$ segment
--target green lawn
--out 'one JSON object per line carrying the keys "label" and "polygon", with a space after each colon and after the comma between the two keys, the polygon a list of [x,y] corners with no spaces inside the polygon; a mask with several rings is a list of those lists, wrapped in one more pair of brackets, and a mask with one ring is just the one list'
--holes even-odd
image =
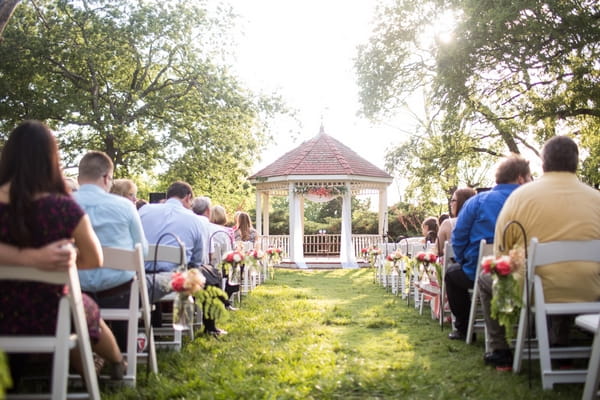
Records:
{"label": "green lawn", "polygon": [[519,375],[498,372],[482,363],[483,344],[468,345],[447,339],[448,327],[443,332],[427,313],[421,317],[416,310],[372,282],[372,270],[361,269],[316,271],[278,270],[273,281],[267,281],[245,298],[241,309],[219,325],[230,333],[220,339],[202,336],[187,344],[181,352],[158,352],[160,376],[147,378],[142,371],[136,389],[104,389],[103,398],[114,399],[382,399],[579,399],[584,385],[557,385],[553,391],[542,391],[536,365],[530,390],[526,372]]}

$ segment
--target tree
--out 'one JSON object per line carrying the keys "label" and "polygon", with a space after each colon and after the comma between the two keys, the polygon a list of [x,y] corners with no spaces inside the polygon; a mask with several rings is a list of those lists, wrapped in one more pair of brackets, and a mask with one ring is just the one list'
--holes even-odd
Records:
{"label": "tree", "polygon": [[2,34],[7,24],[20,0],[0,0],[0,39],[1,41]]}
{"label": "tree", "polygon": [[105,151],[113,160],[119,177],[135,174],[148,177],[159,176],[159,190],[175,179],[186,179],[202,194],[215,195],[220,202],[235,194],[246,195],[248,191],[241,183],[257,153],[268,138],[263,121],[283,109],[279,99],[262,97],[245,89],[230,72],[224,60],[228,47],[228,27],[233,25],[231,11],[220,8],[213,17],[198,1],[142,2],[95,0],[41,0],[22,4],[15,13],[0,45],[0,122],[5,132],[20,120],[30,118],[45,120],[56,129],[67,166],[72,166],[83,150],[94,149]]}
{"label": "tree", "polygon": [[[427,122],[436,121],[441,130],[424,139],[434,144],[440,137],[451,135],[461,138],[462,157],[468,159],[474,155],[529,151],[535,153],[544,140],[558,133],[577,132],[581,135],[580,145],[586,146],[588,142],[582,135],[589,135],[600,117],[598,102],[600,98],[600,68],[596,62],[600,54],[599,3],[593,0],[570,1],[556,0],[541,2],[532,0],[468,1],[444,0],[415,1],[399,0],[380,8],[377,17],[379,22],[369,42],[360,47],[356,63],[363,114],[373,118],[394,114],[405,102],[406,97],[417,89],[425,92],[426,102],[434,111],[428,117]],[[453,21],[453,27],[447,27],[449,19]]]}

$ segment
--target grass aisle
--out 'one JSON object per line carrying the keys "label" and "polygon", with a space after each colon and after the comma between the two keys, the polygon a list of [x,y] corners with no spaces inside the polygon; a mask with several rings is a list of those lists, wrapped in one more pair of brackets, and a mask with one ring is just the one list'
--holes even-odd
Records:
{"label": "grass aisle", "polygon": [[203,336],[187,344],[181,353],[158,352],[160,377],[147,379],[141,374],[136,388],[102,393],[105,399],[396,399],[579,399],[583,385],[557,385],[554,391],[542,391],[536,367],[532,389],[528,389],[527,374],[500,373],[482,364],[483,344],[470,345],[446,339],[448,328],[441,332],[439,326],[427,315],[420,316],[414,308],[372,283],[372,271],[366,269],[354,270],[302,271],[276,271],[275,281],[269,281],[254,290],[244,301],[242,308],[219,325],[230,333],[219,340]]}

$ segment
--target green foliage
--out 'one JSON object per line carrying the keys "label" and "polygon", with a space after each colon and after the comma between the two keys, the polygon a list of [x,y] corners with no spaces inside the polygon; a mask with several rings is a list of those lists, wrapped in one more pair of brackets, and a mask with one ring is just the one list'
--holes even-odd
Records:
{"label": "green foliage", "polygon": [[0,351],[0,397],[4,397],[6,390],[12,387],[12,381],[9,370],[8,365],[7,358],[4,352]]}
{"label": "green foliage", "polygon": [[474,183],[460,174],[490,164],[487,154],[493,157],[511,152],[522,153],[525,149],[537,155],[541,144],[553,135],[579,131],[581,138],[582,154],[590,152],[591,162],[584,161],[584,179],[595,184],[598,180],[595,139],[600,116],[599,99],[600,69],[596,61],[600,55],[600,31],[597,26],[600,7],[596,1],[555,0],[540,2],[532,0],[483,2],[479,0],[457,1],[429,0],[425,1],[400,0],[384,3],[379,7],[372,37],[358,49],[356,64],[363,113],[373,119],[394,114],[406,104],[406,98],[417,91],[425,97],[425,112],[410,140],[389,156],[388,163],[411,181],[410,199],[421,200],[421,190],[436,194],[447,193],[453,186]]}
{"label": "green foliage", "polygon": [[212,286],[207,286],[202,290],[194,293],[195,303],[202,309],[203,315],[210,319],[217,321],[221,320],[226,313],[226,310],[223,301],[220,299],[227,299],[228,297],[226,293],[218,287]]}
{"label": "green foliage", "polygon": [[[260,96],[243,88],[223,60],[229,51],[230,29],[236,24],[228,8],[217,8],[210,15],[204,2],[100,0],[73,1],[43,0],[23,3],[15,12],[0,44],[0,126],[5,133],[24,118],[46,120],[57,132],[66,167],[73,167],[82,153],[90,149],[103,150],[114,160],[118,177],[151,176],[154,191],[161,190],[175,180],[187,180],[199,194],[211,195],[218,202],[235,209],[250,195],[250,187],[243,181],[268,137],[266,121],[284,108],[278,98]],[[155,178],[151,171],[162,171]]]}
{"label": "green foliage", "polygon": [[159,352],[159,377],[147,377],[141,370],[136,388],[103,388],[102,398],[107,400],[149,398],[156,399],[318,399],[499,399],[543,398],[550,400],[581,398],[582,384],[557,385],[553,391],[543,391],[536,367],[532,375],[532,388],[528,387],[527,374],[500,373],[482,363],[484,346],[481,340],[472,345],[446,339],[447,331],[440,331],[438,324],[427,315],[423,315],[400,299],[372,283],[372,271],[368,269],[353,270],[303,271],[279,270],[275,280],[260,286],[244,299],[241,309],[230,317],[226,324],[219,325],[230,333],[218,339],[208,336],[201,336],[186,344],[180,352]]}

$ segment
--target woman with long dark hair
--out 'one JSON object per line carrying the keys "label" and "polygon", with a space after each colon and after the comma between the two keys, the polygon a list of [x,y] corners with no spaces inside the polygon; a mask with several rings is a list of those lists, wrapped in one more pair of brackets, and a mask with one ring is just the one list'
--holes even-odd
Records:
{"label": "woman with long dark hair", "polygon": [[[12,131],[2,151],[0,162],[0,242],[22,249],[42,247],[50,243],[66,239],[73,242],[77,249],[76,261],[78,268],[97,268],[103,263],[102,250],[88,217],[69,195],[60,169],[58,149],[54,136],[47,126],[37,121],[26,121]],[[46,334],[55,331],[58,301],[64,290],[63,286],[49,284],[19,281],[1,281],[0,286],[0,334]],[[97,304],[84,295],[84,305],[92,347],[95,353],[110,363],[111,369],[110,374],[115,379],[122,379],[126,364],[112,333],[101,318]],[[80,368],[79,357],[73,357],[73,365]]]}

